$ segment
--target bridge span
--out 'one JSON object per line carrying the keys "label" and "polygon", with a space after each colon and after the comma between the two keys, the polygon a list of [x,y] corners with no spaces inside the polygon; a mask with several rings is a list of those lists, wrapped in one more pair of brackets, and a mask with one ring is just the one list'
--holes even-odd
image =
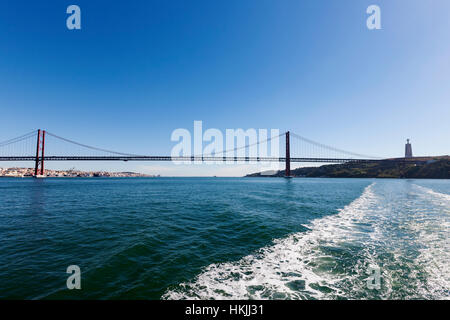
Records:
{"label": "bridge span", "polygon": [[[45,161],[126,161],[169,161],[192,162],[197,161],[220,162],[286,162],[286,157],[195,157],[185,157],[181,156],[177,157],[167,156],[44,156]],[[301,158],[291,157],[289,162],[299,163],[303,162],[322,163],[340,163],[353,162],[357,163],[368,162],[391,161],[404,161],[400,159],[391,159],[387,160],[379,159],[330,158]],[[35,161],[37,157],[33,156],[0,156],[0,161]]]}
{"label": "bridge span", "polygon": [[[0,142],[0,161],[8,161],[12,162],[23,161],[35,161],[35,176],[44,175],[44,162],[49,161],[162,161],[191,162],[244,163],[267,162],[280,162],[285,163],[285,175],[290,177],[290,163],[332,163],[336,164],[349,163],[364,163],[386,161],[408,161],[404,158],[383,159],[359,154],[339,149],[318,143],[290,132],[286,132],[278,136],[268,139],[264,142],[283,136],[285,140],[285,157],[264,156],[266,157],[242,156],[245,151],[255,145],[248,145],[230,150],[223,151],[213,155],[176,156],[154,155],[139,155],[117,152],[85,145],[50,133],[43,130],[37,130],[16,138]],[[83,154],[86,150],[100,152],[107,155],[88,155],[72,154],[68,155],[53,151],[49,156],[46,146],[46,140],[49,136],[59,141],[70,145],[70,148],[81,147],[85,151],[78,151]],[[296,153],[291,142],[291,136],[301,143],[300,150]],[[21,154],[10,147],[29,143]],[[259,141],[257,145],[263,143]],[[292,152],[296,156],[291,156]],[[35,153],[30,150],[34,149]]]}

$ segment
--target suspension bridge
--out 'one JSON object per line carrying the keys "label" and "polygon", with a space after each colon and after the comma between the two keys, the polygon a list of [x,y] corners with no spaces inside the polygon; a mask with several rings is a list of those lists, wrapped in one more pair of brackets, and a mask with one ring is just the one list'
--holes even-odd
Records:
{"label": "suspension bridge", "polygon": [[[221,162],[280,162],[285,163],[285,175],[290,178],[290,171],[291,163],[313,162],[318,163],[335,163],[389,161],[405,161],[405,158],[387,159],[382,159],[372,156],[364,155],[340,149],[317,142],[288,131],[277,136],[240,147],[205,155],[204,154],[190,156],[142,155],[119,152],[96,147],[74,141],[40,129],[15,138],[0,142],[0,161],[33,161],[35,165],[34,176],[41,176],[45,174],[44,165],[45,161],[167,161],[190,162],[206,162],[210,161]],[[285,146],[285,152],[283,157],[259,156],[253,156],[249,149],[255,149],[263,143],[267,143],[278,138],[278,143]],[[264,152],[260,152],[255,154],[267,154],[267,148]]]}

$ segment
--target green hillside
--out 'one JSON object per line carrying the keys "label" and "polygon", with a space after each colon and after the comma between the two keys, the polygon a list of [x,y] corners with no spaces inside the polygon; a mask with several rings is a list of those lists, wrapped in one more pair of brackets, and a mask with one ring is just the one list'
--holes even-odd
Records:
{"label": "green hillside", "polygon": [[[307,167],[291,170],[291,175],[295,177],[319,177],[342,178],[406,178],[429,179],[450,179],[450,157],[437,157],[435,158],[430,158],[415,162],[400,162],[388,161],[365,163],[350,163],[331,165],[325,165],[318,167]],[[251,177],[268,176],[260,173],[247,175],[247,177]],[[284,176],[284,169],[272,176]]]}

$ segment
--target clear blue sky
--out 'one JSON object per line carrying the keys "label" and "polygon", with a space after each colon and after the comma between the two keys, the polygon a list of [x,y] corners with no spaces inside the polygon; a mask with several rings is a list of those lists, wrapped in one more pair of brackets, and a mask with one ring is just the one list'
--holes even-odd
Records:
{"label": "clear blue sky", "polygon": [[[384,156],[402,156],[405,139],[411,138],[415,155],[450,154],[450,0],[382,0],[302,1],[298,0],[156,1],[40,1],[3,1],[0,12],[0,141],[40,128],[82,142],[106,148],[138,154],[169,154],[174,144],[169,138],[175,128],[192,129],[194,120],[203,120],[204,128],[272,128],[287,129],[323,143],[360,153]],[[169,164],[107,163],[100,167],[111,170],[136,170],[173,175],[184,173],[193,175],[208,174],[230,175],[242,173],[248,169],[210,166],[206,169],[200,166],[176,168]],[[66,28],[66,7],[72,4],[80,6],[82,14],[82,30],[71,31]],[[366,9],[371,3],[381,6],[382,30],[368,30]],[[87,169],[88,164],[76,163],[77,168]],[[96,170],[101,164],[89,164]]]}

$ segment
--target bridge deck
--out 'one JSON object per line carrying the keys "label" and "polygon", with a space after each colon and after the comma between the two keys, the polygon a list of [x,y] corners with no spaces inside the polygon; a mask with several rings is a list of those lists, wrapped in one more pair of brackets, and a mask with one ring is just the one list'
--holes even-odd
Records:
{"label": "bridge deck", "polygon": [[[200,161],[233,162],[285,162],[287,158],[283,157],[193,157],[185,156],[181,157],[161,156],[47,156],[43,158],[46,161],[176,161],[181,162]],[[402,158],[392,159],[365,159],[343,158],[301,158],[291,157],[290,162],[305,162],[328,163],[340,163],[355,162],[359,163],[366,162],[393,161],[399,162],[407,160]],[[35,161],[37,157],[33,156],[1,156],[0,161]]]}

